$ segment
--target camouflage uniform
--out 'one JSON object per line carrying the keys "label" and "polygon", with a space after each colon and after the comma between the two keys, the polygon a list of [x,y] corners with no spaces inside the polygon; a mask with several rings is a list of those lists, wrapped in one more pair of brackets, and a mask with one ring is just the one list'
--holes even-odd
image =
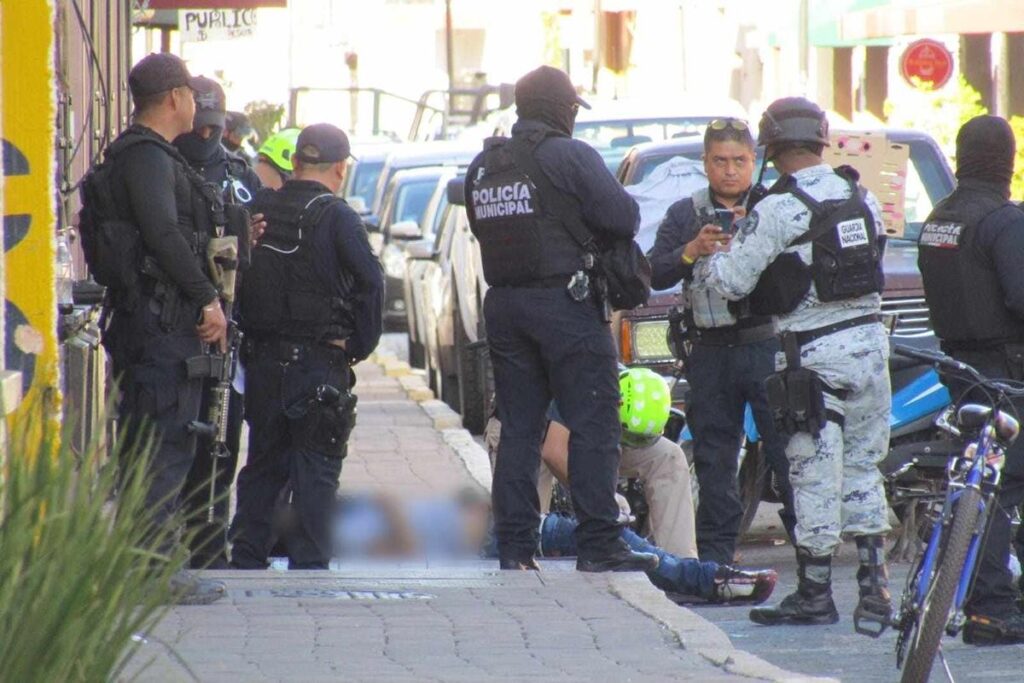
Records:
{"label": "camouflage uniform", "polygon": [[[797,543],[815,557],[828,556],[840,542],[841,532],[869,535],[884,534],[889,528],[882,478],[877,466],[888,449],[891,396],[887,364],[889,352],[887,337],[881,324],[866,324],[824,336],[801,347],[801,365],[818,373],[831,388],[848,392],[844,401],[825,393],[826,406],[844,416],[845,429],[830,421],[817,438],[803,432],[793,437],[786,448],[795,500],[796,532]],[[737,236],[728,252],[701,259],[694,271],[693,290],[712,289],[732,300],[742,299],[752,291],[764,269],[784,251],[796,252],[804,263],[811,264],[812,244],[786,248],[789,243],[808,230],[812,213],[792,194],[772,194],[761,201],[746,220],[740,222]],[[880,295],[875,294],[829,303],[819,302],[813,283],[809,292],[793,312],[776,318],[778,331],[808,331],[853,318],[880,313]],[[799,186],[818,201],[848,198],[849,184],[824,164],[803,169],[793,174]],[[869,193],[866,200],[881,235],[881,209],[875,197]],[[779,353],[776,363],[778,370],[786,367],[785,356]]]}

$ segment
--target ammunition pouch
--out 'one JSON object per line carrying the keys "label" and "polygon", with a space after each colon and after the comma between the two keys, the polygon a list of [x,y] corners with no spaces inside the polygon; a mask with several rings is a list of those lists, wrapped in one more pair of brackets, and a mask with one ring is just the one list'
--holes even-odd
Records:
{"label": "ammunition pouch", "polygon": [[845,399],[847,392],[830,388],[813,370],[799,367],[799,347],[794,333],[783,334],[783,345],[787,359],[787,368],[767,377],[764,384],[768,406],[777,431],[784,436],[792,436],[797,433],[808,433],[817,438],[827,422],[831,421],[843,427],[845,418],[839,413],[825,407],[825,393],[830,394],[840,399]]}
{"label": "ammunition pouch", "polygon": [[343,459],[347,453],[345,446],[355,424],[357,412],[357,397],[349,391],[342,392],[328,385],[323,385],[318,388],[314,397],[301,401],[287,410],[286,414],[294,426],[302,436],[304,446],[317,453],[332,458]]}
{"label": "ammunition pouch", "polygon": [[235,298],[237,277],[239,265],[239,238],[232,235],[228,236],[211,238],[207,244],[206,255],[208,271],[213,282],[223,300],[227,303],[233,303]]}

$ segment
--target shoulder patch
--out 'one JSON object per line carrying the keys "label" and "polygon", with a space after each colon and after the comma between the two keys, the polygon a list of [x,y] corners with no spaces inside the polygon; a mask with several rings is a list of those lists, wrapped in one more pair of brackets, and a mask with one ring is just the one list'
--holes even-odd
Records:
{"label": "shoulder patch", "polygon": [[965,226],[961,223],[945,222],[927,222],[922,229],[919,240],[920,246],[932,247],[936,248],[959,249],[963,230]]}

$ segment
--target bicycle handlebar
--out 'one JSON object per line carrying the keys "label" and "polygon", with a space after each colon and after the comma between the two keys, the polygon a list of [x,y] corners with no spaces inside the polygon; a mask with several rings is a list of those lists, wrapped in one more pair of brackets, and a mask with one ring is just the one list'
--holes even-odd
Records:
{"label": "bicycle handlebar", "polygon": [[924,350],[896,344],[893,348],[896,354],[907,357],[954,372],[966,373],[979,384],[1004,394],[1015,397],[1024,396],[1024,388],[1011,386],[1003,382],[985,377],[973,367],[937,351]]}

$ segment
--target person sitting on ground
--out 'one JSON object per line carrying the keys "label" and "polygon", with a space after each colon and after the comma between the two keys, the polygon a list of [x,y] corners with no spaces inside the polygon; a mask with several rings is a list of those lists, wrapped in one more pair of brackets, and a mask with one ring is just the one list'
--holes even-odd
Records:
{"label": "person sitting on ground", "polygon": [[[370,494],[342,497],[334,521],[334,554],[343,560],[428,558],[434,560],[476,557],[497,558],[489,498],[482,490],[468,487],[451,498],[412,499]],[[713,604],[758,604],[769,598],[778,579],[774,570],[742,571],[725,565],[678,557],[652,544],[628,528],[623,528],[621,537],[633,551],[656,554],[660,560],[657,568],[647,572],[648,579],[671,599],[680,603],[704,601]],[[551,558],[576,556],[575,529],[578,523],[570,515],[550,514],[542,518],[537,556]]]}

